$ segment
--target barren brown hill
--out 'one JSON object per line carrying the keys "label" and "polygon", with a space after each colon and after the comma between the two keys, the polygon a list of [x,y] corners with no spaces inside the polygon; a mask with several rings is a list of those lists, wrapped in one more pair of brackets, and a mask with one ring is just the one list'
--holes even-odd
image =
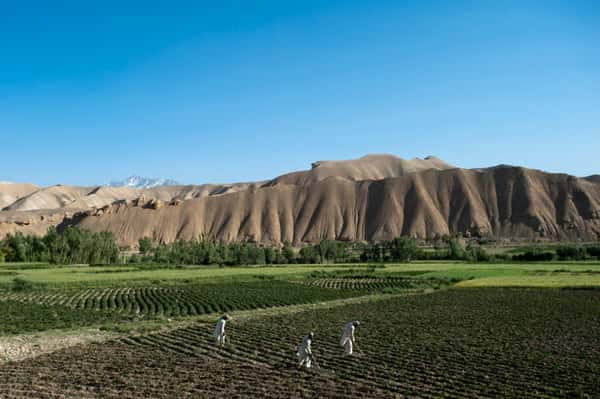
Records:
{"label": "barren brown hill", "polygon": [[586,180],[595,183],[600,183],[600,175],[592,175],[584,178]]}
{"label": "barren brown hill", "polygon": [[435,157],[430,156],[423,159],[417,158],[410,160],[406,160],[390,154],[372,154],[357,159],[338,161],[318,161],[313,163],[311,170],[295,172],[283,175],[274,179],[266,184],[271,185],[281,184],[304,185],[311,183],[315,183],[330,177],[337,177],[353,181],[372,180],[378,180],[389,178],[402,176],[406,174],[430,169],[439,170],[453,169],[455,167]]}
{"label": "barren brown hill", "polygon": [[83,187],[55,186],[44,188],[28,185],[0,184],[0,197],[8,204],[0,214],[0,237],[9,233],[43,234],[49,227],[74,225],[94,231],[111,230],[122,244],[135,245],[140,238],[148,236],[159,242],[170,242],[177,239],[194,239],[201,235],[225,241],[250,241],[268,244],[316,242],[324,238],[352,241],[366,241],[388,239],[401,235],[429,238],[454,233],[515,239],[596,239],[600,233],[600,185],[591,177],[585,179],[504,165],[491,168],[468,170],[456,168],[434,157],[407,161],[391,155],[370,155],[356,160],[316,162],[311,170],[284,175],[267,182],[157,187],[145,190],[123,187]]}
{"label": "barren brown hill", "polygon": [[251,184],[245,183],[219,185],[214,184],[179,186],[165,186],[148,189],[139,189],[127,187],[111,187],[107,186],[87,187],[68,186],[58,185],[45,188],[41,188],[34,186],[35,190],[30,190],[19,196],[11,196],[9,191],[0,186],[0,195],[6,194],[6,204],[3,208],[4,211],[31,211],[64,209],[66,210],[98,208],[120,200],[131,200],[141,197],[149,199],[158,199],[164,201],[170,201],[174,199],[184,200],[188,199],[234,192],[246,189]]}
{"label": "barren brown hill", "polygon": [[280,243],[286,241],[295,243],[316,242],[324,238],[352,241],[389,239],[401,235],[428,238],[453,233],[482,236],[562,239],[573,238],[596,239],[600,233],[600,186],[568,175],[547,173],[516,167],[503,167],[478,171],[461,169],[431,170],[409,173],[399,177],[377,180],[355,181],[334,177],[303,185],[279,185],[248,188],[244,191],[215,197],[206,197],[158,207],[129,204],[115,205],[98,215],[81,215],[73,219],[72,223],[86,229],[97,231],[108,230],[113,232],[121,243],[133,245],[144,236],[152,237],[159,242],[170,242],[177,239],[192,239],[202,235],[224,241],[248,241],[264,243]]}
{"label": "barren brown hill", "polygon": [[19,232],[26,234],[42,235],[50,228],[58,225],[71,218],[74,214],[83,212],[97,215],[101,213],[112,204],[146,204],[150,207],[158,208],[165,203],[178,203],[189,199],[210,196],[216,196],[244,190],[253,185],[264,182],[257,183],[213,184],[178,186],[163,186],[145,190],[127,187],[110,187],[106,186],[92,187],[79,187],[58,185],[44,188],[31,185],[10,183],[0,183],[0,200],[4,204],[3,209],[0,213],[0,238],[8,234]]}
{"label": "barren brown hill", "polygon": [[0,182],[0,211],[11,204],[19,199],[28,195],[38,190],[39,187],[31,184],[27,184],[4,182]]}

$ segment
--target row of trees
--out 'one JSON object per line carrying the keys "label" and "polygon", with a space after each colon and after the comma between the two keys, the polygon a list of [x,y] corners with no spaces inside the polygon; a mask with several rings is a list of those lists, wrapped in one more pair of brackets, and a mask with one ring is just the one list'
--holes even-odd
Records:
{"label": "row of trees", "polygon": [[357,245],[331,240],[323,240],[315,245],[302,247],[299,251],[295,251],[289,243],[285,243],[282,248],[260,247],[252,244],[242,243],[225,244],[208,240],[186,241],[177,241],[173,243],[154,246],[149,238],[144,238],[139,241],[140,255],[135,255],[130,258],[130,263],[183,264],[212,264],[235,265],[274,264],[290,264],[295,263],[304,264],[327,263],[373,262],[386,261],[409,261],[416,258],[419,251],[415,240],[402,237],[381,244],[367,245]]}
{"label": "row of trees", "polygon": [[19,233],[8,235],[0,241],[0,261],[13,262],[47,262],[57,264],[110,264],[119,262],[119,249],[115,242],[112,233],[106,232],[94,233],[74,227],[70,227],[59,233],[54,229],[50,229],[43,237],[25,236]]}
{"label": "row of trees", "polygon": [[492,258],[481,247],[473,245],[463,247],[458,239],[449,239],[444,248],[432,250],[424,250],[418,247],[416,240],[408,237],[399,237],[392,240],[369,244],[349,243],[323,239],[319,244],[302,247],[297,253],[288,242],[281,249],[266,247],[259,247],[253,244],[241,243],[224,244],[208,240],[182,241],[154,246],[149,238],[144,238],[139,241],[140,255],[134,255],[128,260],[132,263],[181,264],[220,264],[224,265],[283,264],[299,263],[303,264],[369,262],[409,262],[413,260],[429,260],[436,259],[488,261]]}
{"label": "row of trees", "polygon": [[518,261],[550,261],[554,260],[565,261],[579,261],[583,260],[596,259],[600,260],[600,245],[561,245],[554,248],[530,248],[526,249],[521,253],[513,255],[511,259]]}
{"label": "row of trees", "polygon": [[224,243],[203,239],[187,241],[180,240],[169,244],[154,245],[150,237],[139,240],[140,253],[126,258],[122,257],[111,232],[94,233],[73,227],[69,227],[60,233],[51,228],[44,237],[26,236],[19,234],[9,235],[0,241],[0,261],[15,262],[46,262],[58,264],[111,264],[123,262],[165,265],[232,265],[341,263],[364,262],[374,263],[389,262],[409,262],[413,260],[456,260],[486,262],[491,261],[540,261],[600,259],[600,246],[566,245],[544,248],[529,248],[518,254],[490,254],[474,242],[464,245],[462,239],[448,238],[440,242],[433,248],[420,248],[414,238],[402,237],[376,243],[349,243],[323,239],[319,244],[303,247],[297,252],[290,243],[285,243],[282,248],[262,247],[248,243]]}
{"label": "row of trees", "polygon": [[134,255],[129,258],[129,263],[151,263],[165,265],[208,265],[212,264],[227,265],[285,264],[294,263],[296,254],[291,245],[287,244],[281,249],[266,247],[259,247],[253,244],[243,243],[224,244],[209,240],[176,241],[169,244],[160,244],[154,247],[148,237],[139,241],[140,255]]}

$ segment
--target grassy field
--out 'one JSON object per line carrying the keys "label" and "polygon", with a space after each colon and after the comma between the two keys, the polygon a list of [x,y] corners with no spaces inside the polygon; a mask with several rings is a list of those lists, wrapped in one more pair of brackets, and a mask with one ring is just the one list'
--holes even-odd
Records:
{"label": "grassy field", "polygon": [[457,287],[527,287],[550,288],[573,287],[600,287],[600,272],[583,272],[551,273],[519,276],[518,278],[514,276],[498,276],[478,278],[473,280],[468,280],[457,283]]}
{"label": "grassy field", "polygon": [[[251,279],[257,276],[267,276],[291,279],[304,276],[309,273],[320,271],[344,271],[349,269],[366,270],[372,266],[363,264],[309,265],[289,265],[262,267],[216,267],[206,266],[171,269],[150,269],[127,266],[93,267],[84,265],[80,266],[59,267],[40,264],[26,265],[0,264],[0,287],[8,285],[17,276],[32,282],[49,285],[60,285],[64,283],[78,283],[84,285],[110,286],[134,284],[139,282],[146,283],[150,281],[166,283],[179,280],[201,280],[205,282]],[[375,269],[375,275],[390,275],[423,272],[422,277],[432,277],[466,279],[498,277],[513,277],[518,278],[537,272],[552,272],[558,270],[575,272],[592,271],[600,271],[600,262],[558,262],[536,263],[483,264],[454,262],[414,262],[406,264],[389,264]]]}
{"label": "grassy field", "polygon": [[[306,265],[220,268],[214,267],[152,268],[129,266],[91,267],[86,265],[57,267],[41,264],[2,264],[0,273],[0,360],[15,360],[0,367],[0,397],[23,398],[52,397],[203,397],[215,392],[217,397],[456,397],[599,397],[600,355],[600,262],[578,262],[486,264],[451,262],[416,262],[407,264],[367,265]],[[294,367],[294,350],[302,335],[311,330],[316,332],[315,352],[323,369],[301,372]],[[354,318],[361,319],[360,344],[366,354],[353,358],[343,357],[337,342],[342,324]],[[211,334],[215,319],[226,311],[234,317],[227,330],[232,343],[223,350],[215,348]]]}

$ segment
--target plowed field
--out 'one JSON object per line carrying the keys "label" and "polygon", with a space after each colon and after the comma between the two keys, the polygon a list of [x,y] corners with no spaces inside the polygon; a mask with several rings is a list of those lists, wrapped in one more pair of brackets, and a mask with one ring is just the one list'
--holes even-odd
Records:
{"label": "plowed field", "polygon": [[[229,345],[222,349],[215,348],[211,334],[212,324],[199,323],[183,328],[124,338],[114,341],[71,348],[25,361],[10,363],[0,366],[0,397],[14,398],[65,397],[83,398],[96,396],[117,398],[249,397],[362,397],[369,398],[410,397],[491,397],[514,398],[581,397],[600,397],[600,290],[500,289],[456,289],[432,293],[296,313],[235,319],[228,324]],[[321,368],[306,371],[295,368],[295,349],[302,336],[311,330],[316,333],[313,349]],[[363,354],[351,357],[344,356],[338,342],[343,324],[352,319],[362,320],[357,335]]]}

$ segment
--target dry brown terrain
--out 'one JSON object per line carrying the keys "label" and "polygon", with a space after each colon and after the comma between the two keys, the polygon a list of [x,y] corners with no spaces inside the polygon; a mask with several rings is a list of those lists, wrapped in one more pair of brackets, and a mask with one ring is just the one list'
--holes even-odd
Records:
{"label": "dry brown terrain", "polygon": [[455,167],[433,156],[426,157],[425,159],[415,158],[408,161],[393,155],[383,154],[366,155],[358,159],[341,161],[318,161],[313,163],[311,170],[290,173],[278,177],[267,183],[270,185],[283,184],[304,185],[320,181],[330,177],[335,177],[354,181],[371,180],[378,180],[402,176],[411,173],[430,169],[439,170],[453,169]]}
{"label": "dry brown terrain", "polygon": [[600,175],[593,175],[585,177],[585,179],[591,182],[598,183],[600,183]]}
{"label": "dry brown terrain", "polygon": [[9,205],[13,203],[19,199],[28,195],[38,190],[40,188],[31,184],[27,184],[4,182],[0,182],[0,210]]}
{"label": "dry brown terrain", "polygon": [[158,242],[170,242],[177,239],[192,239],[202,235],[226,241],[247,241],[277,244],[286,241],[295,243],[316,242],[324,238],[354,241],[390,239],[402,234],[425,238],[457,233],[469,235],[533,239],[596,239],[600,233],[600,185],[588,179],[511,166],[472,170],[456,168],[436,158],[406,160],[390,155],[373,155],[350,161],[325,161],[314,163],[311,170],[287,174],[266,182],[225,185],[175,186],[143,190],[105,187],[88,188],[55,186],[26,193],[0,212],[0,235],[17,231],[42,235],[50,225],[75,225],[94,231],[112,230],[120,243],[134,245],[144,236],[152,237]]}

